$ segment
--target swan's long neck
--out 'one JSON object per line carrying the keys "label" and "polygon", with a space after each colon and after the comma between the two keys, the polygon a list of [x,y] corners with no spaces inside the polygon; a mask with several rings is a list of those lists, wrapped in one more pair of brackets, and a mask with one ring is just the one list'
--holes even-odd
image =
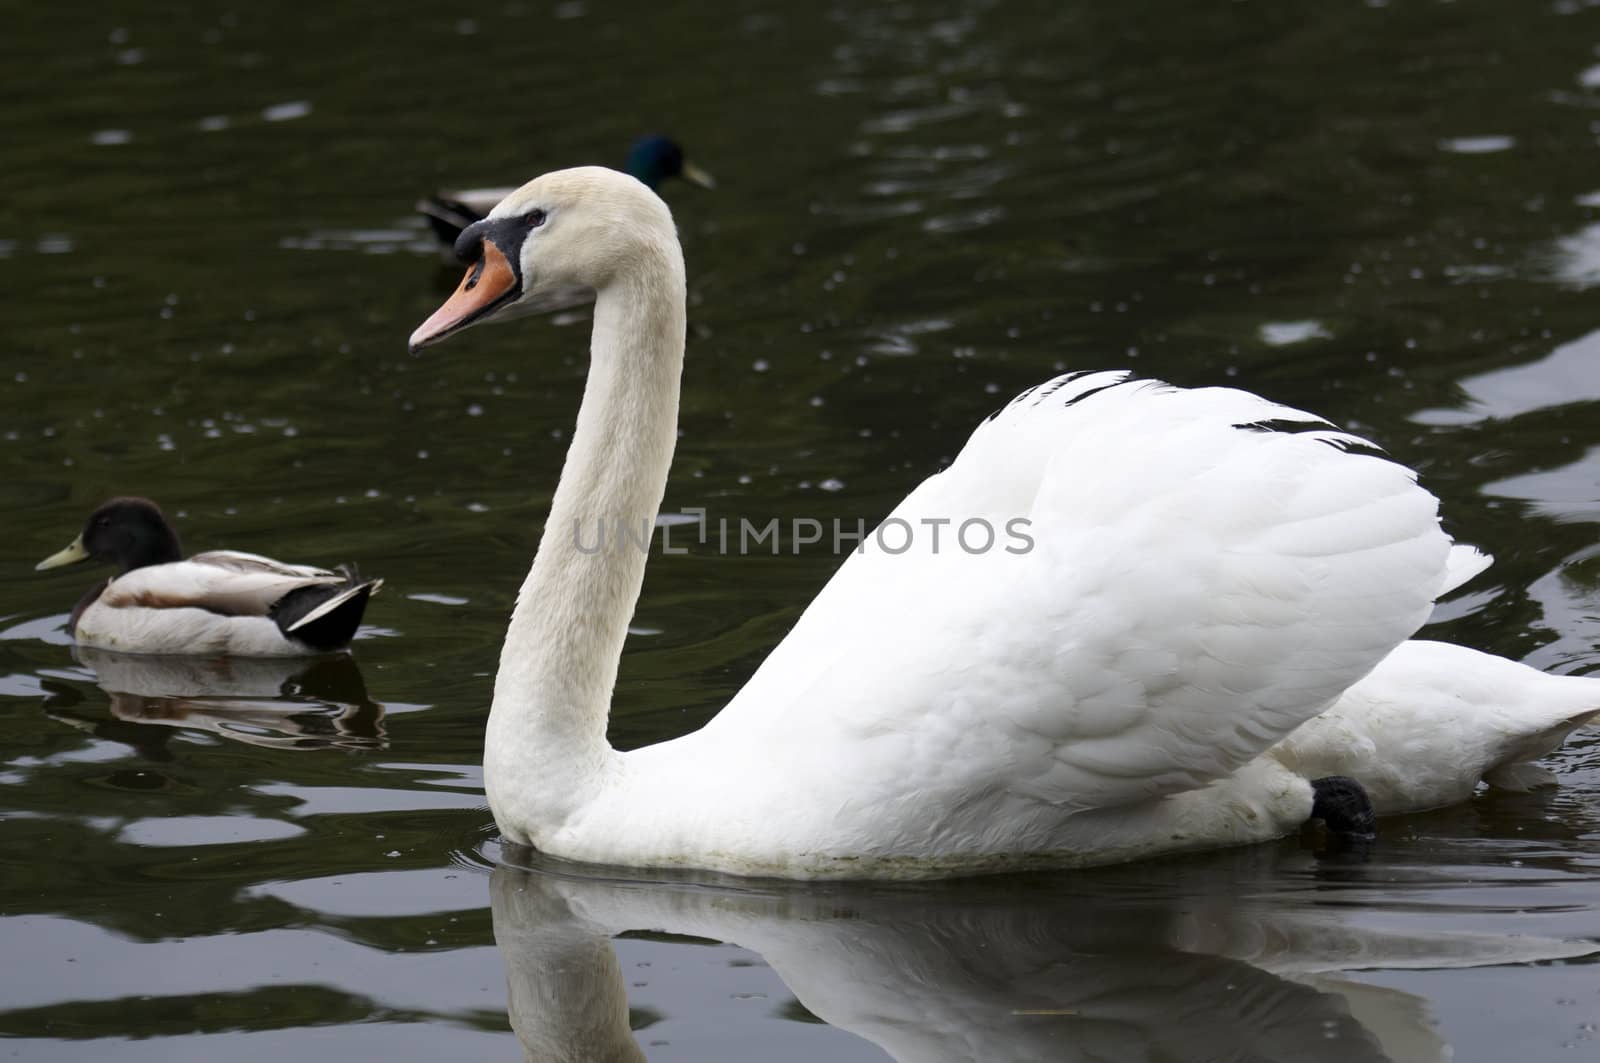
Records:
{"label": "swan's long neck", "polygon": [[641,589],[651,528],[662,499],[675,443],[685,332],[685,284],[681,255],[674,238],[598,293],[591,345],[591,365],[576,426],[535,561],[521,589],[502,650],[485,747],[485,785],[498,822],[512,840],[538,845],[542,831],[555,830],[603,784],[616,755],[605,738],[610,701],[628,625]]}

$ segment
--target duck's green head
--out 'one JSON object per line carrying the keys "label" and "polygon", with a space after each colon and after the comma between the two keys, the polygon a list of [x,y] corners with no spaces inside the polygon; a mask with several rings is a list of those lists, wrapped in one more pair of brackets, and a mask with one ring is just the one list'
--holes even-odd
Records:
{"label": "duck's green head", "polygon": [[65,548],[40,562],[35,570],[46,570],[87,560],[114,563],[124,572],[150,565],[182,560],[181,548],[176,534],[156,504],[147,499],[135,497],[122,497],[108,500],[91,514],[79,536]]}
{"label": "duck's green head", "polygon": [[658,190],[661,183],[668,178],[678,177],[707,189],[716,187],[710,174],[686,160],[682,147],[676,141],[664,136],[654,135],[641,138],[632,145],[625,161],[624,170],[653,190]]}

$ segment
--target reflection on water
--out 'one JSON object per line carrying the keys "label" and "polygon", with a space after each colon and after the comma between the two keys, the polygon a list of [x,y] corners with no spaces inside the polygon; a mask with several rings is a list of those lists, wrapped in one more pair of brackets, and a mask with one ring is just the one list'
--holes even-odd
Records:
{"label": "reflection on water", "polygon": [[1531,510],[1561,521],[1600,522],[1600,446],[1588,450],[1577,460],[1557,468],[1528,473],[1485,485],[1484,494],[1526,500]]}
{"label": "reflection on water", "polygon": [[1340,906],[1340,870],[1326,876],[1308,859],[1259,850],[1194,864],[1177,891],[1158,872],[1097,874],[913,889],[646,881],[564,866],[496,867],[490,880],[495,938],[506,966],[511,1020],[528,1058],[598,1061],[645,1059],[630,1027],[629,988],[618,955],[630,944],[616,935],[646,931],[738,944],[772,967],[806,1013],[879,1046],[899,1063],[1012,1060],[1250,1059],[1435,1063],[1451,1058],[1425,998],[1350,978],[1348,972],[1485,967],[1573,959],[1597,952],[1594,942],[1440,930],[1425,924],[1402,930],[1364,924],[1359,911]]}
{"label": "reflection on water", "polygon": [[1554,278],[1560,282],[1581,290],[1591,289],[1600,283],[1600,225],[1588,225],[1574,233],[1558,238],[1549,257]]}
{"label": "reflection on water", "polygon": [[320,229],[301,235],[282,237],[280,247],[292,250],[321,251],[355,251],[368,254],[390,254],[400,252],[416,254],[434,253],[434,240],[424,229],[408,221],[403,224],[397,223],[391,227],[363,229]]}
{"label": "reflection on water", "polygon": [[55,719],[132,746],[149,756],[160,757],[170,733],[160,728],[200,729],[237,742],[282,749],[384,748],[384,708],[370,698],[356,661],[346,654],[317,658],[189,658],[123,654],[77,645],[73,656],[90,670],[109,698],[110,713],[120,724],[92,720],[64,704],[78,699],[59,694],[46,708]]}
{"label": "reflection on water", "polygon": [[1491,418],[1505,419],[1552,409],[1574,403],[1600,401],[1600,373],[1595,372],[1600,363],[1600,331],[1593,331],[1570,342],[1558,345],[1545,356],[1532,362],[1496,369],[1464,378],[1458,384],[1468,400],[1464,408],[1419,411],[1413,418],[1419,423],[1431,425],[1465,425]]}

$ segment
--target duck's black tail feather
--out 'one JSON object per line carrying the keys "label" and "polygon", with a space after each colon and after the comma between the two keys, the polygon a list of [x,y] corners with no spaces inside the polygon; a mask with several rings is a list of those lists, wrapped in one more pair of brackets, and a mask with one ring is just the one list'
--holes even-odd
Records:
{"label": "duck's black tail feather", "polygon": [[376,579],[356,583],[311,585],[295,589],[275,602],[269,614],[286,638],[319,652],[334,652],[347,646],[357,631],[369,599],[382,587],[382,580]]}
{"label": "duck's black tail feather", "polygon": [[463,229],[482,219],[482,215],[459,201],[437,195],[430,195],[418,201],[415,208],[425,216],[436,237],[448,248],[452,248]]}

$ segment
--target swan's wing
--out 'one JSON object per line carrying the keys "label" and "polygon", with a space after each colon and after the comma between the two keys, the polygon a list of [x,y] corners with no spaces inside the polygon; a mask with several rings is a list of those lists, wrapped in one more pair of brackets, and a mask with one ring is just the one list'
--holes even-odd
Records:
{"label": "swan's wing", "polygon": [[108,582],[97,603],[112,607],[178,608],[191,607],[231,616],[265,616],[280,597],[301,586],[343,582],[343,576],[311,567],[286,565],[255,555],[230,552],[212,552],[178,562],[135,569]]}
{"label": "swan's wing", "polygon": [[[1005,793],[1067,807],[1102,807],[1190,789],[1228,773],[1319,712],[1422,624],[1445,581],[1449,540],[1438,527],[1435,498],[1417,486],[1412,473],[1310,415],[1231,389],[1185,390],[1110,373],[1061,378],[1026,393],[980,427],[951,467],[921,484],[846,563],[735,700],[705,730],[748,748],[780,749],[791,770],[895,780],[878,791],[883,800]],[[981,552],[983,528],[973,524],[965,546],[956,538],[963,522],[979,520],[995,530],[995,545]],[[929,531],[945,520],[937,551]]]}

